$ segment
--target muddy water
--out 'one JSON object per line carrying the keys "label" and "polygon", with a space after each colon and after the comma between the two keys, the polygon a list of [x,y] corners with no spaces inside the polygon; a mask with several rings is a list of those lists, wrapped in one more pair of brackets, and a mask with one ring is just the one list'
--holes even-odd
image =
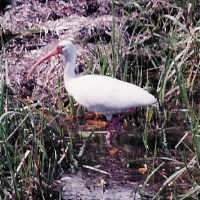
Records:
{"label": "muddy water", "polygon": [[[56,188],[62,191],[62,198],[65,199],[117,199],[137,199],[135,200],[144,199],[148,199],[147,197],[141,196],[140,191],[146,178],[146,173],[142,174],[138,169],[144,169],[144,164],[148,162],[143,158],[146,153],[142,138],[143,133],[137,128],[128,131],[122,130],[118,133],[114,133],[112,140],[112,147],[107,147],[105,140],[106,130],[97,130],[94,128],[91,130],[85,130],[89,128],[79,126],[79,129],[67,130],[73,141],[75,150],[80,150],[83,146],[91,133],[92,135],[88,142],[81,158],[79,158],[79,169],[74,173],[64,173],[60,179],[55,181]],[[151,193],[151,189],[148,185],[146,190],[150,196]]]}
{"label": "muddy water", "polygon": [[[178,142],[184,132],[183,128],[176,126],[166,129],[167,140],[169,149],[168,153],[164,153],[161,134],[156,129],[152,123],[147,130],[147,137],[148,149],[146,149],[143,141],[144,133],[143,124],[135,125],[137,121],[132,118],[128,121],[125,120],[120,124],[121,130],[113,134],[112,143],[112,147],[109,147],[106,143],[105,139],[106,133],[105,128],[98,128],[93,126],[89,126],[87,122],[88,117],[88,113],[86,113],[81,117],[71,119],[65,116],[61,116],[56,120],[52,120],[51,117],[46,121],[52,122],[50,125],[58,130],[57,134],[62,133],[62,135],[59,135],[59,139],[66,142],[61,146],[65,148],[67,143],[71,139],[73,146],[74,158],[76,162],[73,161],[71,164],[76,164],[76,168],[69,170],[73,167],[69,165],[70,160],[66,155],[66,159],[62,161],[61,166],[68,164],[68,168],[64,167],[63,170],[58,171],[59,175],[53,183],[55,190],[61,192],[63,199],[148,199],[152,199],[152,194],[159,190],[166,179],[166,176],[170,176],[176,169],[174,166],[176,160],[180,160],[179,157],[181,152],[177,151],[174,147]],[[150,173],[161,164],[163,165],[155,172],[146,185],[144,185]],[[60,147],[58,145],[56,151],[59,151]],[[167,191],[171,192],[171,185]],[[190,140],[186,141],[190,146]],[[56,145],[59,143],[55,141]],[[93,135],[88,139],[91,134]],[[57,122],[57,124],[51,121]]]}

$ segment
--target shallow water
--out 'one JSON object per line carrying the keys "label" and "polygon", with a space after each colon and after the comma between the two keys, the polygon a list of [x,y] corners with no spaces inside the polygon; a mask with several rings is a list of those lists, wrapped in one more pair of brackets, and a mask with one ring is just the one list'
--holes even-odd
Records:
{"label": "shallow water", "polygon": [[[166,129],[167,140],[169,149],[167,153],[164,153],[161,133],[154,128],[150,127],[147,131],[147,144],[145,149],[144,140],[144,129],[140,125],[136,127],[135,123],[120,123],[121,130],[118,132],[114,132],[111,142],[112,146],[107,146],[105,138],[106,134],[105,127],[98,128],[90,125],[82,118],[70,119],[62,116],[55,124],[50,124],[64,134],[59,138],[69,138],[70,137],[73,144],[74,157],[78,163],[74,172],[67,169],[62,174],[59,179],[55,180],[55,188],[62,192],[63,199],[147,199],[151,199],[153,193],[159,190],[165,180],[165,176],[169,176],[176,170],[174,167],[174,161],[179,159],[180,153],[173,148],[181,138],[184,131],[181,127],[173,127]],[[154,174],[148,182],[144,185],[147,178],[152,171],[162,163],[162,166],[157,173]],[[172,186],[169,186],[169,193]],[[91,135],[90,139],[87,138]],[[50,118],[48,121],[52,121]]]}
{"label": "shallow water", "polygon": [[[137,199],[149,199],[145,197],[141,197],[139,191],[142,187],[146,176],[138,171],[140,168],[144,168],[146,151],[144,146],[142,137],[143,133],[137,128],[128,131],[122,130],[118,133],[115,132],[111,141],[112,147],[108,146],[105,139],[106,131],[104,130],[97,130],[88,125],[84,126],[79,126],[74,129],[69,129],[70,125],[74,127],[78,124],[71,122],[67,125],[68,133],[72,139],[74,144],[74,150],[80,150],[88,139],[89,135],[93,134],[87,143],[86,148],[82,156],[79,160],[80,167],[79,170],[74,173],[63,174],[60,180],[56,180],[57,187],[61,189],[63,199]],[[107,183],[106,186],[102,185],[102,181]],[[151,188],[147,186],[149,192]]]}

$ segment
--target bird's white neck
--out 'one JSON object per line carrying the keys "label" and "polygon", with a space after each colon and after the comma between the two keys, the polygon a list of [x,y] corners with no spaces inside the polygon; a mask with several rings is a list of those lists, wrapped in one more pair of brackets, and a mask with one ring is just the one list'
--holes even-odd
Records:
{"label": "bird's white neck", "polygon": [[65,58],[65,62],[64,75],[64,81],[66,85],[69,81],[77,76],[75,72],[76,62],[76,55],[72,55],[74,56],[68,56],[68,58]]}

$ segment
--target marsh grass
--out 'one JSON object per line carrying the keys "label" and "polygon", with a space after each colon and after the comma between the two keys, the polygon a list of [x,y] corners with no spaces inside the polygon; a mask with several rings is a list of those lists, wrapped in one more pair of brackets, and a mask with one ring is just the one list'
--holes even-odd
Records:
{"label": "marsh grass", "polygon": [[45,196],[44,200],[52,196],[50,183],[52,182],[52,173],[55,169],[53,160],[55,160],[55,156],[52,155],[52,157],[48,159],[47,154],[45,147],[44,137],[41,130],[44,130],[46,126],[45,120],[41,118],[30,109],[24,109],[23,105],[19,104],[12,99],[7,96],[7,89],[4,89],[4,94],[1,93],[1,105],[0,134],[1,156],[1,179],[1,188],[0,195],[6,199],[27,199],[28,196],[37,197],[37,195]]}
{"label": "marsh grass", "polygon": [[[143,127],[143,140],[146,150],[144,157],[144,162],[151,160],[141,193],[145,193],[148,184],[156,185],[156,177],[165,177],[160,182],[160,187],[151,195],[151,199],[181,199],[199,199],[200,183],[199,163],[200,155],[199,124],[199,102],[198,98],[199,84],[199,21],[194,24],[189,20],[185,22],[181,8],[163,6],[164,12],[156,6],[156,1],[151,2],[158,10],[152,10],[153,6],[146,7],[138,2],[131,4],[139,13],[137,19],[131,17],[129,8],[123,12],[129,16],[129,21],[134,22],[129,39],[125,41],[125,23],[119,28],[115,20],[115,5],[113,0],[112,14],[113,18],[111,41],[108,45],[104,45],[103,41],[99,42],[91,51],[94,57],[88,64],[90,71],[112,76],[138,85],[147,89],[154,89],[154,93],[158,98],[158,108],[139,108],[137,117],[140,127]],[[1,70],[0,113],[0,196],[4,199],[61,199],[61,193],[53,191],[52,183],[61,169],[70,169],[74,172],[79,166],[79,159],[85,151],[88,139],[80,150],[74,149],[73,140],[65,129],[52,125],[52,120],[46,116],[53,113],[53,119],[56,119],[58,113],[64,113],[68,110],[71,115],[76,117],[75,101],[70,97],[67,108],[63,105],[58,90],[58,106],[49,110],[48,105],[33,105],[11,95],[9,87],[6,83],[6,69],[2,62]],[[183,116],[182,125],[185,131],[174,148],[170,149],[170,145],[166,134],[169,126],[179,126],[172,118],[172,113],[176,114],[178,122],[178,112]],[[150,147],[149,132],[154,129],[159,133],[152,151]],[[130,124],[135,124],[136,120],[132,117],[126,117],[120,124],[125,128]],[[188,145],[185,139],[188,133],[192,135],[192,144]],[[193,10],[197,7],[195,1],[191,1]],[[181,182],[185,182],[185,188],[181,189]],[[177,156],[170,152],[176,150]],[[122,44],[126,42],[126,49]],[[163,147],[158,147],[160,142]],[[178,1],[178,6],[182,3]],[[4,50],[2,46],[2,56]]]}

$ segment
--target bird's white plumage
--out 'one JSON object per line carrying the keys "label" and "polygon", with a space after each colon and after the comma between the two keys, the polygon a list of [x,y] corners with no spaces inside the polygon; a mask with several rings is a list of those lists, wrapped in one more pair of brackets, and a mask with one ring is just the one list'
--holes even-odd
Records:
{"label": "bird's white plumage", "polygon": [[135,107],[154,104],[156,101],[155,97],[149,93],[145,90],[133,84],[122,81],[108,76],[98,75],[85,75],[79,76],[75,74],[76,50],[75,46],[69,41],[63,41],[59,45],[63,46],[62,52],[65,58],[66,64],[65,68],[64,73],[65,86],[70,95],[74,97],[77,102],[90,110],[95,112],[116,113]]}
{"label": "bird's white plumage", "polygon": [[98,112],[104,112],[109,120],[113,113],[118,113],[135,107],[149,105],[156,103],[156,98],[145,90],[133,84],[122,81],[108,76],[98,75],[85,75],[79,76],[75,74],[76,54],[76,48],[71,41],[63,40],[65,41],[60,42],[56,48],[52,52],[41,59],[33,66],[28,76],[29,77],[35,69],[37,65],[48,59],[52,56],[60,53],[64,55],[65,59],[64,78],[65,85],[66,89],[70,95],[74,97],[77,102],[87,108],[91,111]]}
{"label": "bird's white plumage", "polygon": [[74,97],[78,103],[86,107],[91,111],[100,112],[119,112],[135,107],[147,105],[150,105],[156,102],[156,100],[153,95],[150,94],[145,90],[137,86],[108,76],[96,75],[83,75],[85,76],[80,76],[72,79],[68,82],[67,82],[65,86],[70,95]]}

